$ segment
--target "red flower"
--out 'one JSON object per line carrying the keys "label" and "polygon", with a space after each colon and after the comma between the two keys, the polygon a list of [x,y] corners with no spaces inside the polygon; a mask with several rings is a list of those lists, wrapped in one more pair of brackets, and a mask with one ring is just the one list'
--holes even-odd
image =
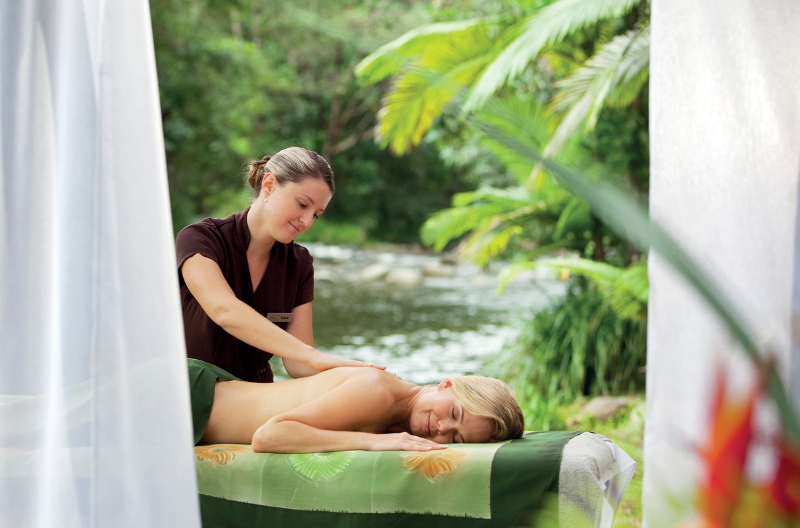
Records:
{"label": "red flower", "polygon": [[772,503],[776,506],[778,511],[787,516],[797,518],[800,514],[800,447],[784,436],[778,439],[777,444],[779,455],[779,459],[774,480],[769,488],[769,495]]}
{"label": "red flower", "polygon": [[712,420],[709,443],[701,452],[706,463],[707,473],[701,491],[701,508],[705,522],[710,526],[722,527],[729,526],[731,517],[737,505],[737,501],[744,482],[744,469],[749,445],[753,435],[751,423],[755,402],[761,391],[761,382],[744,401],[733,401],[727,397],[725,376],[720,368],[717,375],[712,402]]}

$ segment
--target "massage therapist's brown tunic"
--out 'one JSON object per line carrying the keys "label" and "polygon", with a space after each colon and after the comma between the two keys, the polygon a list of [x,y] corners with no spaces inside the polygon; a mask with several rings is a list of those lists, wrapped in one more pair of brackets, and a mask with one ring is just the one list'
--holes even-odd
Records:
{"label": "massage therapist's brown tunic", "polygon": [[[185,227],[177,236],[176,247],[182,305],[188,358],[198,359],[219,366],[242,380],[258,382],[273,382],[273,374],[269,364],[271,355],[234,338],[209,318],[189,290],[182,276],[181,267],[187,259],[198,253],[217,263],[236,297],[266,317],[270,313],[290,313],[294,307],[313,301],[313,259],[305,248],[294,243],[284,244],[276,242],[272,249],[267,269],[257,289],[253,292],[246,252],[251,238],[246,218],[249,209],[222,219],[207,219]],[[285,329],[287,323],[275,323]]]}

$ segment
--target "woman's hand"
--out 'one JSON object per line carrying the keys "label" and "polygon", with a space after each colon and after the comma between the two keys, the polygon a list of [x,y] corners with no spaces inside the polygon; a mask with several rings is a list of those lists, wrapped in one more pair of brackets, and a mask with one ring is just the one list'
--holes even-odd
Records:
{"label": "woman's hand", "polygon": [[306,364],[320,372],[333,368],[340,367],[372,367],[382,370],[386,370],[385,366],[378,365],[355,360],[346,359],[321,352],[317,350]]}
{"label": "woman's hand", "polygon": [[416,436],[406,432],[396,433],[375,434],[369,449],[371,451],[425,451],[447,449],[446,445],[440,444],[433,441]]}

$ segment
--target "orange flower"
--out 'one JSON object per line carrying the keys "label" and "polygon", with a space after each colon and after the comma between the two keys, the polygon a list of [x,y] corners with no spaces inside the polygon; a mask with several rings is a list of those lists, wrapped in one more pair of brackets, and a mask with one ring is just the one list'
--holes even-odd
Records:
{"label": "orange flower", "polygon": [[226,465],[234,460],[237,453],[251,452],[250,446],[216,444],[218,445],[211,445],[195,447],[195,455],[198,460],[215,462],[221,465]]}
{"label": "orange flower", "polygon": [[453,472],[457,469],[459,463],[470,458],[469,452],[463,450],[448,448],[450,449],[425,452],[415,452],[404,457],[404,464],[407,469],[416,472],[431,482],[438,478]]}
{"label": "orange flower", "polygon": [[753,435],[751,421],[756,400],[761,391],[762,385],[760,381],[745,401],[733,401],[726,397],[726,382],[721,369],[717,374],[712,403],[712,420],[709,443],[702,451],[702,455],[706,462],[707,474],[701,492],[701,507],[704,519],[709,526],[728,527],[744,482],[744,468],[748,450]]}

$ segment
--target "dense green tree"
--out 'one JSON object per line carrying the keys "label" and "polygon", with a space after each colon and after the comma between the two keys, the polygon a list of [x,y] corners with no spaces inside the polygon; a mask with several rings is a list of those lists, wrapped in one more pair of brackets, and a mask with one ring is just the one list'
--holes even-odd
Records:
{"label": "dense green tree", "polygon": [[359,84],[352,74],[358,62],[379,45],[425,19],[422,2],[357,2],[353,0],[280,2],[265,0],[151,0],[151,8],[175,230],[206,215],[223,216],[246,206],[248,198],[242,179],[243,162],[296,144],[320,152],[331,164],[337,179],[337,194],[324,218],[361,225],[372,236],[403,240],[415,237],[421,223],[430,212],[444,206],[452,193],[466,188],[462,177],[444,166],[430,147],[399,159],[373,145],[373,130],[380,103],[380,88]]}

